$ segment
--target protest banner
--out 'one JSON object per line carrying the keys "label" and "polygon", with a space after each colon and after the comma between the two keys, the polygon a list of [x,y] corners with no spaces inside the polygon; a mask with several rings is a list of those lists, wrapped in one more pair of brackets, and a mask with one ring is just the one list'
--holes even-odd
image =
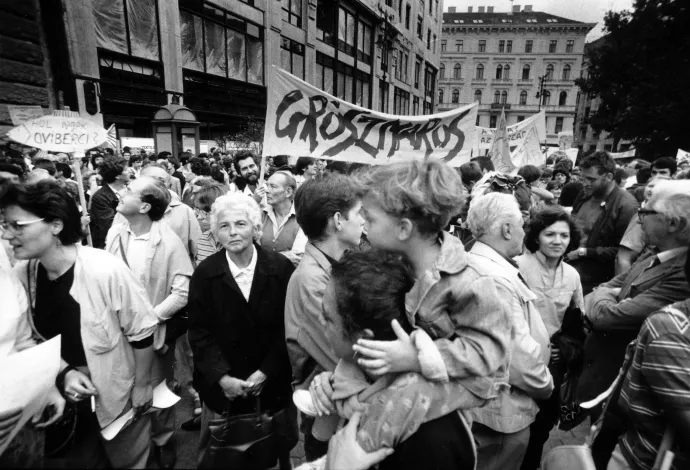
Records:
{"label": "protest banner", "polygon": [[40,106],[28,106],[10,105],[6,105],[13,125],[18,126],[28,121],[41,117],[45,114],[44,109]]}
{"label": "protest banner", "polygon": [[565,151],[571,148],[574,140],[573,131],[564,131],[559,133],[558,134],[559,150]]}
{"label": "protest banner", "polygon": [[470,160],[474,138],[477,103],[439,114],[420,116],[396,116],[370,110],[339,99],[276,67],[269,91],[263,150],[263,157],[285,154],[372,164],[383,164],[410,159],[439,158],[456,167]]}
{"label": "protest banner", "polygon": [[690,163],[690,152],[685,151],[680,149],[678,149],[676,159],[679,165],[682,163]]}
{"label": "protest banner", "polygon": [[70,153],[77,151],[84,151],[99,145],[107,140],[107,131],[91,121],[79,117],[78,113],[73,113],[66,111],[55,111],[54,113],[30,120],[10,130],[7,134],[9,138],[21,144],[49,151]]}
{"label": "protest banner", "polygon": [[[544,142],[546,138],[545,121],[545,112],[543,111],[534,115],[529,118],[515,124],[507,126],[507,131],[510,142],[511,152],[520,145],[521,141],[527,136],[531,126],[536,126],[536,134],[538,138],[538,142]],[[474,145],[474,156],[485,155],[487,150],[491,149],[493,141],[493,136],[496,132],[496,128],[488,128],[476,126],[476,137]]]}
{"label": "protest banner", "polygon": [[505,112],[503,109],[493,139],[493,143],[489,155],[496,171],[503,173],[510,173],[517,167],[512,163],[506,122]]}
{"label": "protest banner", "polygon": [[609,155],[614,159],[619,159],[632,158],[635,156],[636,150],[634,148],[624,152],[615,153],[609,152]]}
{"label": "protest banner", "polygon": [[541,145],[539,140],[537,127],[534,122],[528,129],[525,136],[518,145],[511,153],[511,160],[515,168],[519,168],[525,165],[529,165],[540,166],[545,164],[546,158],[545,154],[541,151]]}

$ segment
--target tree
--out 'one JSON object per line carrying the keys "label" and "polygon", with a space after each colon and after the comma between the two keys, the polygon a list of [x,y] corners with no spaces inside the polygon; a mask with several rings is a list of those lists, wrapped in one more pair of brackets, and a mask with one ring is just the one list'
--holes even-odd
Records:
{"label": "tree", "polygon": [[690,111],[690,33],[690,9],[686,1],[675,0],[636,0],[633,11],[608,12],[605,18],[605,36],[598,47],[591,47],[586,57],[589,63],[587,76],[575,81],[584,93],[597,96],[600,100],[600,106],[592,115],[589,123],[596,132],[605,131],[613,134],[615,145],[621,139],[631,140],[644,156],[655,157],[675,154],[678,148],[687,148],[690,137],[687,126],[687,115]]}
{"label": "tree", "polygon": [[234,150],[247,149],[253,151],[255,155],[260,156],[262,155],[264,132],[265,123],[261,120],[255,119],[248,119],[241,131],[230,134],[226,136],[218,142],[219,146],[226,145],[229,150]]}

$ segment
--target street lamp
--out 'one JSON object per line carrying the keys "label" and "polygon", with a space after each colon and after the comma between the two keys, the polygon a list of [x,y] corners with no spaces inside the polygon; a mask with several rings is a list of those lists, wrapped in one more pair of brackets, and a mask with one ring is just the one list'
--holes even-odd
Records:
{"label": "street lamp", "polygon": [[542,111],[541,110],[542,99],[543,93],[544,83],[549,74],[548,73],[538,78],[540,83],[539,87],[539,90],[536,96],[538,100],[538,112]]}

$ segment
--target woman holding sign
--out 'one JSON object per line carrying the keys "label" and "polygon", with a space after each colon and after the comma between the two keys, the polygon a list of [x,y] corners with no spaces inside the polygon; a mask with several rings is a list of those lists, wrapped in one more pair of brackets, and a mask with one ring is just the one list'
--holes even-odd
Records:
{"label": "woman holding sign", "polygon": [[81,246],[80,242],[83,236],[78,208],[70,195],[54,181],[41,181],[33,185],[11,186],[0,202],[4,211],[3,238],[9,241],[18,260],[25,260],[15,267],[29,299],[30,321],[37,336],[47,339],[60,335],[62,364],[57,381],[58,388],[71,405],[72,426],[59,426],[48,431],[47,440],[56,439],[62,446],[61,461],[52,464],[70,467],[98,468],[108,466],[115,468],[144,468],[148,457],[150,419],[140,416],[122,430],[114,439],[105,442],[99,431],[131,408],[139,416],[151,406],[152,392],[150,381],[153,333],[158,323],[144,290],[123,262],[105,251]]}

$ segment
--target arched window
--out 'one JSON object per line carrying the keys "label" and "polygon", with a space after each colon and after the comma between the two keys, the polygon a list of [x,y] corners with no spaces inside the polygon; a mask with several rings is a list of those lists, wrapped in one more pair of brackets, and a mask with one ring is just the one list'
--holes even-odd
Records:
{"label": "arched window", "polygon": [[542,97],[542,105],[545,106],[550,104],[550,92],[548,91],[544,91]]}
{"label": "arched window", "polygon": [[444,97],[444,91],[443,89],[439,89],[438,102],[439,104],[443,103]]}
{"label": "arched window", "polygon": [[522,72],[522,79],[524,80],[528,80],[530,77],[530,66],[527,64],[526,63],[523,67]]}
{"label": "arched window", "polygon": [[445,64],[441,64],[439,70],[439,76],[440,80],[444,80],[445,78]]}
{"label": "arched window", "polygon": [[456,63],[454,67],[454,78],[456,79],[460,79],[461,77],[461,73],[462,69],[460,64],[458,63]]}
{"label": "arched window", "polygon": [[547,80],[551,80],[553,79],[554,67],[552,64],[549,64],[546,69],[546,78]]}
{"label": "arched window", "polygon": [[496,69],[496,73],[495,78],[498,79],[502,79],[503,69],[502,65],[498,65]]}
{"label": "arched window", "polygon": [[507,103],[507,99],[508,95],[507,91],[503,91],[501,95],[501,102],[502,104],[506,104]]}
{"label": "arched window", "polygon": [[474,101],[480,103],[481,105],[482,95],[482,91],[480,90],[476,90],[474,94]]}
{"label": "arched window", "polygon": [[454,89],[452,93],[452,103],[459,103],[459,91],[458,89]]}
{"label": "arched window", "polygon": [[494,94],[494,103],[500,103],[500,99],[501,95],[500,91],[496,91]]}
{"label": "arched window", "polygon": [[511,68],[509,64],[506,64],[504,67],[503,74],[503,78],[506,80],[510,79],[510,70]]}
{"label": "arched window", "polygon": [[571,66],[566,64],[563,69],[562,74],[562,80],[570,80]]}
{"label": "arched window", "polygon": [[559,106],[565,106],[567,101],[567,93],[566,91],[562,91],[559,96]]}
{"label": "arched window", "polygon": [[484,66],[481,64],[479,64],[476,69],[476,78],[479,79],[483,79],[484,77]]}
{"label": "arched window", "polygon": [[527,91],[522,90],[520,94],[519,104],[522,105],[526,105],[527,103],[527,99],[528,95]]}

